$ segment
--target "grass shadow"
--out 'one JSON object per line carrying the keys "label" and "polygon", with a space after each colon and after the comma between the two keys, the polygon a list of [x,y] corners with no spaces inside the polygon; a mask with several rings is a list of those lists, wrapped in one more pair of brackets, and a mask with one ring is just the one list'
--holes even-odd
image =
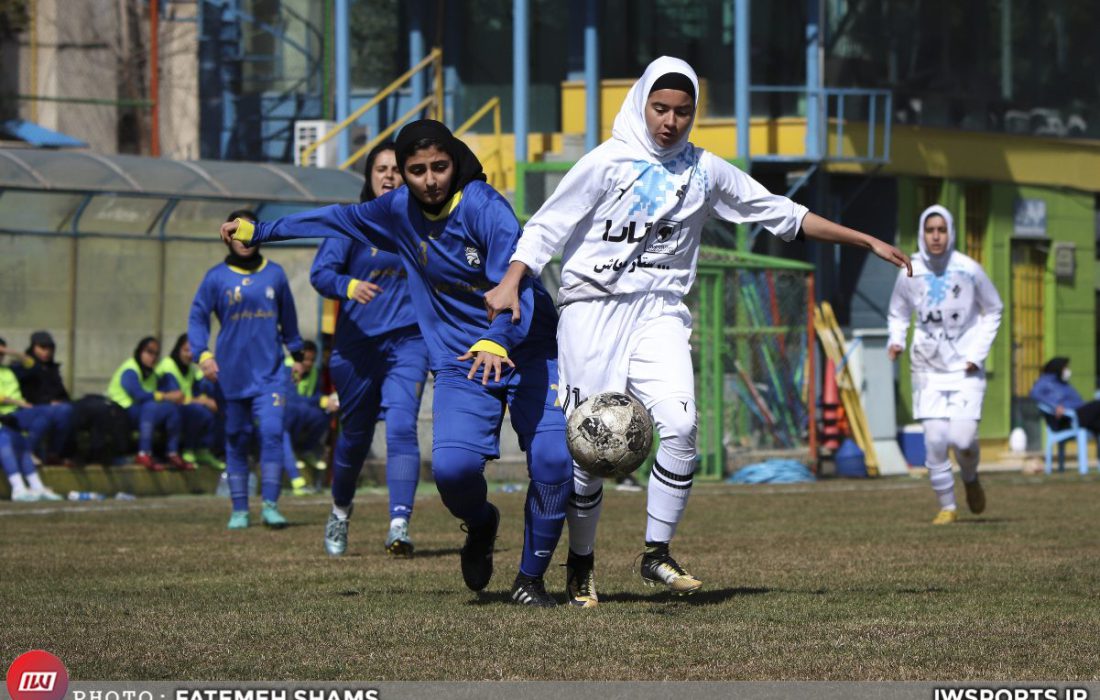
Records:
{"label": "grass shadow", "polygon": [[648,593],[620,592],[600,595],[600,602],[617,603],[644,602],[661,602],[686,603],[694,605],[706,605],[719,604],[738,597],[754,595],[762,595],[772,592],[772,589],[761,587],[737,587],[739,588],[704,589],[688,596],[677,596],[667,591]]}

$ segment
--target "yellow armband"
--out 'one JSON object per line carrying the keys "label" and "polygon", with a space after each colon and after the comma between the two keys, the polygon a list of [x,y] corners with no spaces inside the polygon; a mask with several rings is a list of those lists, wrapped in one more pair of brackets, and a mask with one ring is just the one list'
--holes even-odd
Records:
{"label": "yellow armband", "polygon": [[255,227],[254,223],[248,220],[240,218],[235,220],[238,225],[237,229],[233,235],[233,239],[248,244],[252,239],[255,231]]}
{"label": "yellow armband", "polygon": [[504,347],[492,341],[485,339],[481,339],[470,348],[469,352],[486,352],[503,358],[508,360],[508,352]]}

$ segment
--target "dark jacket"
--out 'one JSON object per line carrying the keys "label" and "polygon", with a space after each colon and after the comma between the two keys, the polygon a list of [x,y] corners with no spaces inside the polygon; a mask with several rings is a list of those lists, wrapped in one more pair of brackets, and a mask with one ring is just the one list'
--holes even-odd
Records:
{"label": "dark jacket", "polygon": [[30,366],[23,365],[16,368],[21,390],[25,399],[35,405],[49,404],[55,401],[70,402],[70,396],[63,383],[60,372],[60,366],[56,361],[42,362],[35,359]]}

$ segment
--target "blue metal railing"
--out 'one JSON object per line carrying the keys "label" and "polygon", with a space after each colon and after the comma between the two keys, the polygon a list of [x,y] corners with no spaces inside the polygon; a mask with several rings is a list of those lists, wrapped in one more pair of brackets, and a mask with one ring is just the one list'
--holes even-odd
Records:
{"label": "blue metal railing", "polygon": [[[886,164],[890,159],[893,96],[891,90],[852,88],[835,88],[809,89],[804,85],[788,86],[752,85],[749,93],[764,94],[782,94],[805,98],[807,112],[806,152],[802,157],[771,154],[751,154],[752,161],[775,162],[791,161],[798,162],[814,162],[821,161],[874,164]],[[852,102],[857,100],[866,105],[867,144],[864,154],[844,154],[844,132],[846,124],[863,120],[851,116],[852,112],[863,111],[852,107]],[[827,147],[830,128],[834,135],[834,144],[831,153]],[[878,138],[880,128],[883,136]]]}

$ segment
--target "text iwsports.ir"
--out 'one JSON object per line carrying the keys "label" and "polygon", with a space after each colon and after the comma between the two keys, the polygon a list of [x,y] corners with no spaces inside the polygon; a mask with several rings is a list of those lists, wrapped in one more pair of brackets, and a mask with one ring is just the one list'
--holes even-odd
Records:
{"label": "text iwsports.ir", "polygon": [[978,688],[971,687],[963,688],[934,688],[933,700],[1089,700],[1089,693],[1087,689],[1070,687],[1060,688],[1038,687],[1022,688],[1018,687]]}

